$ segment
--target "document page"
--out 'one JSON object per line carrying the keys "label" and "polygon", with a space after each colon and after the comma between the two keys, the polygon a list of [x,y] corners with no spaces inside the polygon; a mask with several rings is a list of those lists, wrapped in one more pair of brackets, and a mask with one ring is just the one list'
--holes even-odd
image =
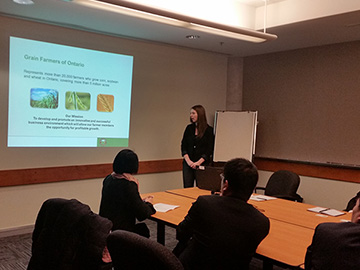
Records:
{"label": "document page", "polygon": [[155,210],[158,212],[167,212],[171,210],[175,209],[180,206],[176,205],[171,205],[162,203],[158,203],[154,205]]}

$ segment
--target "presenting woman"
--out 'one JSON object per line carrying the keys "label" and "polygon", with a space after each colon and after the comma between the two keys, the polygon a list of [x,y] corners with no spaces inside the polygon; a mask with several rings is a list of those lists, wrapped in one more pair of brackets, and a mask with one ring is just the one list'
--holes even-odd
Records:
{"label": "presenting woman", "polygon": [[136,219],[141,222],[156,212],[152,204],[153,197],[149,196],[144,199],[141,198],[139,193],[138,180],[132,175],[137,173],[138,169],[138,157],[133,151],[126,149],[119,152],[115,158],[113,164],[113,172],[105,178],[103,182],[102,195],[99,212],[100,216],[105,217],[112,221],[113,225],[112,230],[117,230],[119,229],[134,232],[146,237],[149,237],[149,230],[144,222],[136,224]]}
{"label": "presenting woman", "polygon": [[205,165],[209,164],[212,156],[214,144],[214,139],[213,128],[209,126],[207,122],[205,110],[203,106],[199,105],[196,105],[191,108],[190,115],[190,122],[192,123],[187,126],[184,132],[181,144],[181,149],[183,158],[183,180],[184,188],[190,187],[194,187],[195,173],[197,168],[201,165]]}

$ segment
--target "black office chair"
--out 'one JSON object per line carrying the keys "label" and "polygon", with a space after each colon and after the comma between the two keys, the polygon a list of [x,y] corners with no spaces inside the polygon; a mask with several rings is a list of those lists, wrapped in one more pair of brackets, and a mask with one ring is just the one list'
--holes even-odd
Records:
{"label": "black office chair", "polygon": [[205,166],[204,169],[198,169],[197,168],[195,178],[196,176],[196,184],[199,188],[212,191],[215,192],[219,192],[221,187],[221,179],[220,175],[223,171],[223,167],[217,167]]}
{"label": "black office chair", "polygon": [[345,210],[343,210],[348,212],[352,210],[353,210],[354,207],[358,198],[360,198],[360,190],[356,195],[356,196],[350,199],[347,205]]}
{"label": "black office chair", "polygon": [[106,239],[112,227],[112,222],[92,212],[88,206],[74,199],[69,200],[58,198],[54,198],[44,202],[38,214],[35,225],[32,237],[32,253],[27,270],[41,270],[45,269],[58,270],[96,270],[111,269],[111,264],[103,263],[102,259],[103,253],[106,243]]}
{"label": "black office chair", "polygon": [[297,192],[300,182],[300,177],[295,173],[290,171],[284,170],[280,170],[273,173],[269,179],[267,183],[265,188],[263,187],[255,187],[256,194],[258,190],[264,190],[264,194],[266,195],[293,201],[302,202],[303,199]]}
{"label": "black office chair", "polygon": [[183,266],[176,256],[166,247],[154,241],[129,231],[120,230],[116,230],[109,235],[107,239],[107,246],[111,256],[114,270],[150,269],[165,270],[182,270]]}

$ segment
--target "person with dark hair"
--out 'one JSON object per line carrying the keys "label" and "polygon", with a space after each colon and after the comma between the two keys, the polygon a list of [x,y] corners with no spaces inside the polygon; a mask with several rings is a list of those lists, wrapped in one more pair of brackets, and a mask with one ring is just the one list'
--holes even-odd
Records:
{"label": "person with dark hair", "polygon": [[247,159],[237,158],[229,161],[225,164],[224,173],[222,176],[220,196],[216,195],[200,196],[192,206],[184,219],[178,226],[176,230],[176,236],[179,241],[173,252],[177,255],[183,264],[185,269],[248,269],[251,259],[260,243],[268,234],[270,225],[269,219],[247,202],[251,195],[258,181],[258,174],[256,166]]}
{"label": "person with dark hair", "polygon": [[311,245],[308,247],[305,259],[305,270],[351,270],[360,269],[360,194],[358,194],[355,205],[353,208],[351,222],[333,223],[322,223],[317,226],[315,230]]}
{"label": "person with dark hair", "polygon": [[144,200],[140,197],[139,190],[139,184],[137,179],[132,175],[138,173],[138,156],[133,151],[126,149],[119,152],[115,158],[113,164],[113,172],[104,179],[103,184],[99,215],[107,218],[112,221],[113,225],[112,230],[117,230],[119,229],[134,232],[146,237],[149,237],[150,233],[145,223],[140,223],[136,224],[136,219],[141,222],[156,212],[152,204],[153,196],[147,196]]}
{"label": "person with dark hair", "polygon": [[190,113],[190,123],[185,129],[181,143],[181,150],[183,158],[183,182],[184,188],[190,187],[194,187],[195,176],[195,172],[197,168],[201,165],[208,165],[211,160],[213,152],[214,142],[214,137],[213,128],[209,126],[207,122],[205,108],[201,105],[196,105],[191,108]]}

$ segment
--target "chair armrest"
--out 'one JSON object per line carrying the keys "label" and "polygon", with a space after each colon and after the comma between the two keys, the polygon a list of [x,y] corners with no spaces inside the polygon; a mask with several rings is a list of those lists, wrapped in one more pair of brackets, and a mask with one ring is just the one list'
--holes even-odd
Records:
{"label": "chair armrest", "polygon": [[255,193],[258,193],[258,190],[262,190],[265,191],[265,187],[255,187],[254,191],[255,189]]}
{"label": "chair armrest", "polygon": [[303,200],[303,199],[300,195],[296,194],[296,196],[282,195],[275,195],[273,196],[281,199],[282,199],[294,201],[299,202],[301,203]]}

